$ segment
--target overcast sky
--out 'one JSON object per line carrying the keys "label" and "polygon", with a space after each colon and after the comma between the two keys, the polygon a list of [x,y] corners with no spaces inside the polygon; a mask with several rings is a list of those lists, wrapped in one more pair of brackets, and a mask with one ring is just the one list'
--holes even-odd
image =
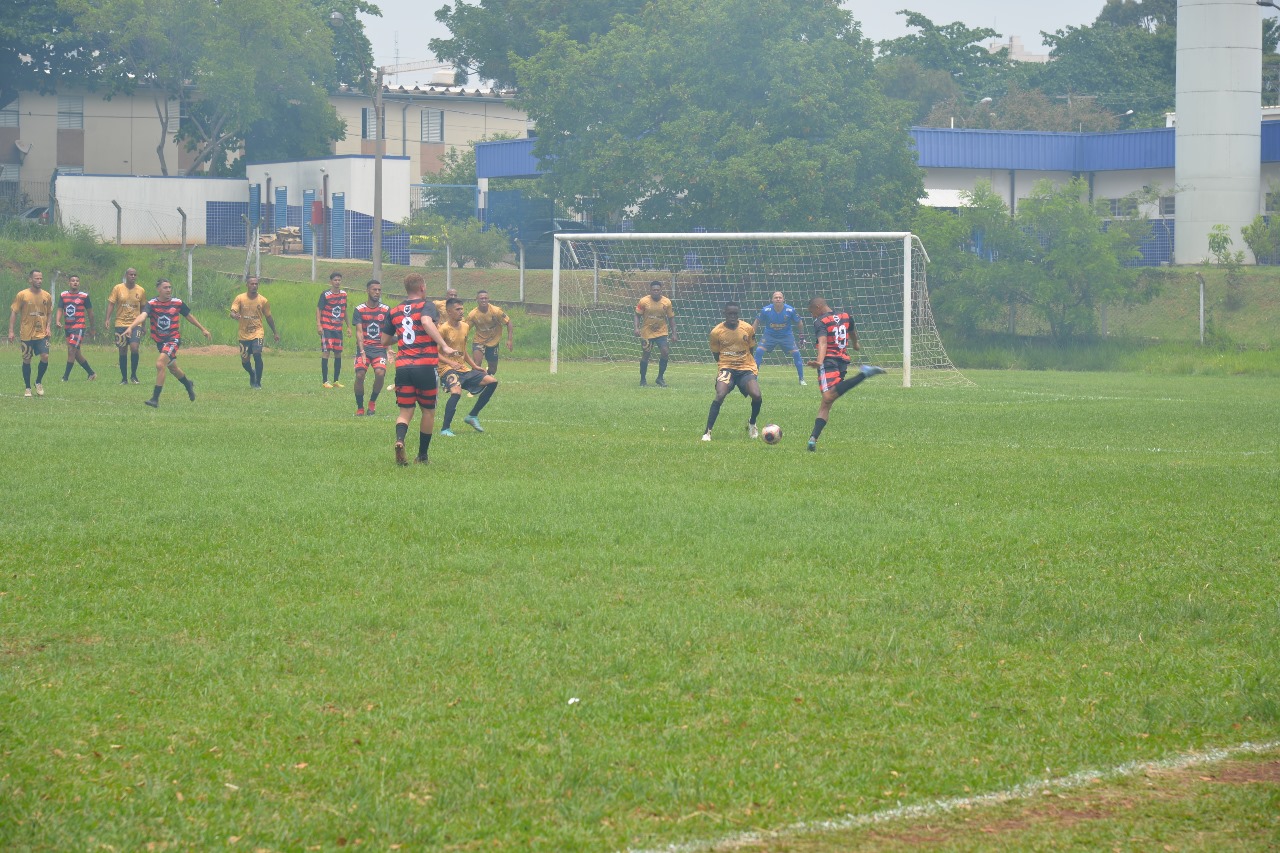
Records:
{"label": "overcast sky", "polygon": [[[939,24],[960,21],[971,27],[987,27],[997,30],[1006,38],[1016,34],[1032,52],[1044,52],[1039,32],[1092,23],[1104,5],[1105,0],[1057,0],[1053,2],[1035,2],[1031,0],[902,0],[886,3],[882,0],[844,0],[843,4],[862,24],[864,35],[876,41],[906,34],[902,16],[895,14],[898,8],[908,8],[924,15]],[[372,42],[376,63],[380,65],[432,59],[427,43],[431,38],[448,37],[448,31],[434,19],[434,10],[446,4],[440,0],[373,0],[383,12],[383,18],[363,17],[366,32]]]}

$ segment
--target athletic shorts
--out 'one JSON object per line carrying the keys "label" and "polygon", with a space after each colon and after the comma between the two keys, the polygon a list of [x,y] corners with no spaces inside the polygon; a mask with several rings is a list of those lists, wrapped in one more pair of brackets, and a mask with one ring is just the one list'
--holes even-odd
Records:
{"label": "athletic shorts", "polygon": [[86,330],[82,328],[80,329],[68,329],[66,332],[66,342],[69,347],[73,347],[80,348]]}
{"label": "athletic shorts", "polygon": [[428,365],[398,367],[395,374],[394,387],[397,405],[402,408],[411,408],[416,405],[425,410],[434,410],[437,397],[436,367]]}
{"label": "athletic shorts", "polygon": [[456,387],[477,395],[483,389],[482,381],[487,375],[484,371],[478,370],[459,371],[447,370],[441,377],[441,387],[451,394]]}
{"label": "athletic shorts", "polygon": [[741,370],[722,369],[718,372],[716,384],[727,384],[738,389],[745,396],[749,395],[747,388],[750,381],[756,378],[756,373],[752,370],[747,369]]}
{"label": "athletic shorts", "polygon": [[796,351],[798,348],[794,336],[775,336],[765,335],[757,346],[758,349],[765,353],[771,352],[773,349],[780,348],[789,353]]}
{"label": "athletic shorts", "polygon": [[344,337],[342,332],[326,330],[322,332],[322,343],[321,348],[323,352],[341,353],[343,351]]}
{"label": "athletic shorts", "polygon": [[495,361],[498,359],[499,351],[499,345],[488,346],[477,343],[473,345],[473,350],[478,349],[483,349],[484,358],[488,361]]}
{"label": "athletic shorts", "polygon": [[837,384],[845,378],[850,362],[842,359],[829,359],[824,361],[819,370],[819,387],[824,392],[834,389]]}
{"label": "athletic shorts", "polygon": [[[141,341],[142,329],[141,325],[132,329],[128,334],[127,344],[137,344]],[[122,326],[115,326],[114,330],[117,336],[125,333],[128,327]]]}
{"label": "athletic shorts", "polygon": [[34,340],[20,342],[24,359],[28,359],[38,356],[47,356],[49,353],[49,338],[42,338]]}
{"label": "athletic shorts", "polygon": [[264,340],[261,338],[248,340],[240,340],[239,343],[241,358],[246,359],[252,355],[262,355]]}
{"label": "athletic shorts", "polygon": [[385,349],[366,346],[361,354],[356,357],[353,368],[357,371],[366,371],[370,367],[376,370],[385,371],[388,363]]}
{"label": "athletic shorts", "polygon": [[155,342],[159,353],[167,356],[171,362],[177,360],[180,343],[180,338],[175,338],[168,340]]}
{"label": "athletic shorts", "polygon": [[660,350],[667,346],[668,339],[669,335],[664,335],[642,340],[642,348],[646,353],[656,346]]}

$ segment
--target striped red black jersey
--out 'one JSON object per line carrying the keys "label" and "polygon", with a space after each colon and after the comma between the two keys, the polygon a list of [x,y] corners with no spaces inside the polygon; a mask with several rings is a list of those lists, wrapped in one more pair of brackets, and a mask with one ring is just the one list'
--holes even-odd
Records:
{"label": "striped red black jersey", "polygon": [[426,331],[425,319],[429,319],[430,314],[424,310],[425,299],[408,300],[393,309],[390,315],[391,327],[389,332],[397,337],[398,351],[396,362],[397,367],[422,366],[434,366],[438,364],[438,346]]}
{"label": "striped red black jersey", "polygon": [[59,298],[59,307],[63,314],[63,319],[66,330],[84,330],[86,323],[86,314],[92,307],[90,298],[88,293],[84,291],[63,291]]}
{"label": "striped red black jersey", "polygon": [[391,312],[389,306],[383,303],[372,306],[362,303],[354,309],[354,318],[358,328],[363,329],[360,338],[360,343],[362,347],[381,349],[383,345],[381,336],[383,332],[391,330],[390,323]]}
{"label": "striped red black jersey", "polygon": [[826,340],[825,358],[842,360],[847,362],[851,360],[848,351],[851,346],[856,349],[858,340],[852,319],[846,311],[831,311],[816,320],[814,325],[815,335]]}
{"label": "striped red black jersey", "polygon": [[154,342],[162,343],[180,338],[180,318],[190,314],[190,309],[182,300],[175,298],[163,301],[157,297],[149,300],[141,311],[150,318],[150,335]]}
{"label": "striped red black jersey", "polygon": [[325,290],[321,295],[317,305],[320,315],[321,328],[326,331],[337,332],[343,331],[347,308],[347,295],[345,290],[335,294],[330,290]]}

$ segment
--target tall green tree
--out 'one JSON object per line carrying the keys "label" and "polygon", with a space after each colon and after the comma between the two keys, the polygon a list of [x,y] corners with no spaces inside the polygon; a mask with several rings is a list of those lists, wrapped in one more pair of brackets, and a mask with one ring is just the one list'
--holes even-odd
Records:
{"label": "tall green tree", "polygon": [[642,228],[672,230],[701,226],[716,230],[901,228],[910,220],[922,191],[922,177],[909,144],[906,110],[891,106],[874,85],[871,49],[848,14],[831,0],[652,0],[639,20],[618,23],[608,32],[583,45],[560,32],[548,35],[543,49],[530,59],[515,61],[521,103],[538,125],[537,157],[552,170],[546,178],[557,194],[580,209],[631,214]]}
{"label": "tall green tree", "polygon": [[4,0],[0,5],[0,108],[6,107],[16,99],[21,91],[51,92],[66,80],[87,87],[117,79],[119,72],[101,51],[106,45],[94,33],[77,30],[72,13],[51,0]]}
{"label": "tall green tree", "polygon": [[481,0],[477,5],[457,0],[436,11],[436,19],[448,26],[452,37],[431,40],[429,44],[432,51],[440,60],[453,63],[458,69],[482,79],[495,81],[499,86],[513,87],[518,83],[512,60],[528,59],[542,49],[545,33],[557,33],[569,41],[585,45],[594,37],[608,32],[618,20],[634,20],[648,0],[594,0],[570,3],[563,0]]}
{"label": "tall green tree", "polygon": [[917,31],[895,39],[881,41],[877,46],[882,62],[888,60],[911,59],[922,69],[948,73],[959,90],[959,95],[976,101],[1002,91],[1011,66],[1005,49],[990,52],[983,44],[1001,36],[991,28],[971,28],[960,22],[938,25],[923,14],[902,9],[898,14],[904,16],[906,25]]}

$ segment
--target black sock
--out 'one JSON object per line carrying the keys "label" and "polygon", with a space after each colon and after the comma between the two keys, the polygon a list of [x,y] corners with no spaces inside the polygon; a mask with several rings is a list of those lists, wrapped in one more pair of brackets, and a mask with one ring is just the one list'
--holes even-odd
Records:
{"label": "black sock", "polygon": [[659,380],[663,379],[668,362],[668,357],[661,357],[659,363],[659,369],[658,378]]}
{"label": "black sock", "polygon": [[446,404],[443,424],[441,429],[449,429],[456,412],[457,405],[461,395],[457,395],[450,393],[449,398]]}
{"label": "black sock", "polygon": [[374,387],[369,399],[370,404],[376,403],[376,401],[382,388],[382,384],[384,380],[375,377]]}
{"label": "black sock", "polygon": [[94,373],[86,358],[82,354],[77,356],[77,361],[90,377],[95,374]]}
{"label": "black sock", "polygon": [[37,375],[36,380],[37,384],[41,384],[49,363],[45,361],[41,361],[38,365],[37,370]]}
{"label": "black sock", "polygon": [[397,422],[395,429],[397,442],[403,442],[407,436],[408,424]]}
{"label": "black sock", "polygon": [[811,437],[815,440],[819,438],[828,421],[822,418],[816,418],[814,428]]}
{"label": "black sock", "polygon": [[711,404],[707,421],[706,432],[710,433],[718,416],[723,401],[718,399]]}
{"label": "black sock", "polygon": [[132,379],[137,379],[137,371],[139,363],[140,353],[136,352],[130,351],[130,375]]}
{"label": "black sock", "polygon": [[754,425],[757,421],[758,415],[762,405],[762,397],[761,399],[753,400],[751,404],[751,408],[750,423]]}
{"label": "black sock", "polygon": [[159,385],[154,386],[152,400],[158,401],[161,395],[163,386]]}
{"label": "black sock", "polygon": [[647,355],[641,357],[640,366],[640,376],[641,382],[645,382],[646,380],[649,359]]}
{"label": "black sock", "polygon": [[264,366],[263,358],[260,353],[255,353],[253,357],[254,359],[254,366],[255,380],[256,384],[261,385]]}
{"label": "black sock", "polygon": [[322,381],[327,383],[329,380],[329,362],[327,358],[321,358],[322,366]]}
{"label": "black sock", "polygon": [[128,354],[127,350],[119,353],[118,361],[122,382],[127,382],[129,377],[128,372]]}
{"label": "black sock", "polygon": [[334,369],[333,376],[334,382],[338,382],[342,367],[342,358],[336,356],[334,359]]}
{"label": "black sock", "polygon": [[64,376],[62,377],[63,381],[67,381],[69,378],[72,369],[75,363],[74,361],[67,361],[65,367]]}
{"label": "black sock", "polygon": [[247,360],[242,360],[242,366],[245,371],[250,376],[251,385],[256,383],[255,377],[253,369],[249,361]]}
{"label": "black sock", "polygon": [[420,432],[419,448],[417,458],[424,460],[428,458],[429,448],[432,437],[431,433]]}
{"label": "black sock", "polygon": [[29,389],[31,386],[31,364],[23,362],[22,367],[22,373],[25,387]]}
{"label": "black sock", "polygon": [[853,376],[845,379],[838,383],[834,389],[838,395],[842,395],[856,386],[866,378],[865,374],[858,372]]}
{"label": "black sock", "polygon": [[356,400],[358,409],[364,409],[364,394],[361,392],[356,392],[355,395]]}
{"label": "black sock", "polygon": [[489,401],[495,392],[497,387],[497,382],[484,387],[478,396],[473,408],[470,413],[471,418],[477,416]]}

